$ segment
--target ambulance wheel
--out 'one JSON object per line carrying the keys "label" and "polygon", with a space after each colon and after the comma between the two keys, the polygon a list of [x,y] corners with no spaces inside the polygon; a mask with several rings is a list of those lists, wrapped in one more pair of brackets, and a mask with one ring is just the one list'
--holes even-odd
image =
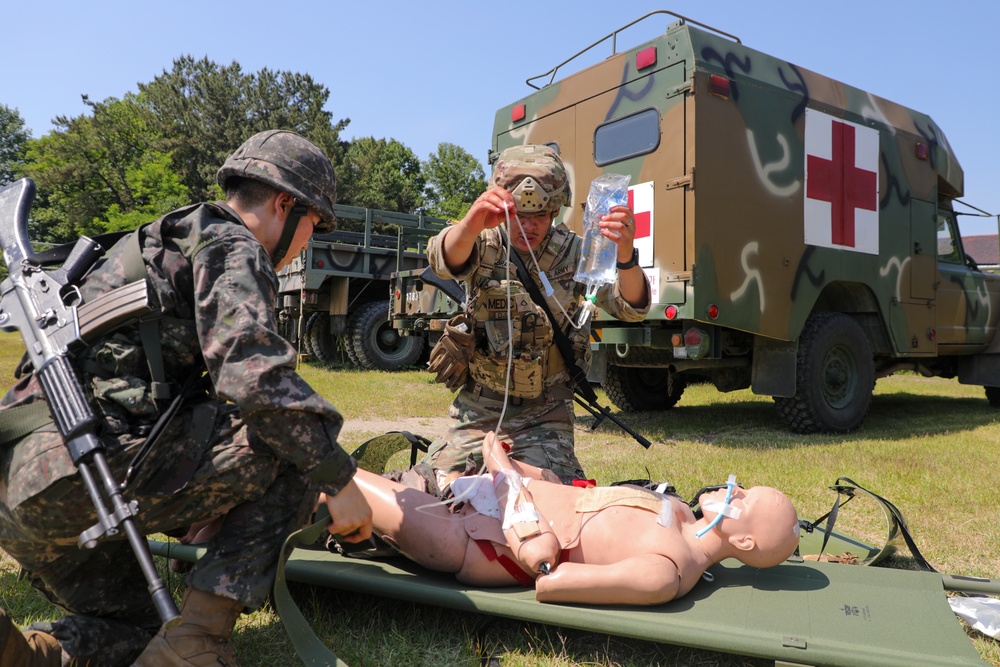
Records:
{"label": "ambulance wheel", "polygon": [[606,378],[602,385],[610,401],[624,412],[633,412],[673,409],[682,396],[686,383],[682,377],[663,368],[628,367],[609,365]]}
{"label": "ambulance wheel", "polygon": [[861,326],[851,316],[841,313],[822,312],[811,315],[801,335],[798,348],[795,397],[774,397],[778,413],[789,429],[796,433],[830,432],[845,433],[858,429],[868,414],[875,382],[874,362],[870,344]]}
{"label": "ambulance wheel", "polygon": [[307,319],[305,340],[307,351],[313,359],[322,363],[332,363],[336,358],[336,352],[330,335],[329,314],[324,312],[315,312]]}
{"label": "ambulance wheel", "polygon": [[354,351],[360,366],[368,370],[394,371],[415,363],[419,358],[423,348],[425,339],[421,336],[403,336],[393,327],[389,317],[389,303],[384,301],[366,303],[357,311],[352,334]]}

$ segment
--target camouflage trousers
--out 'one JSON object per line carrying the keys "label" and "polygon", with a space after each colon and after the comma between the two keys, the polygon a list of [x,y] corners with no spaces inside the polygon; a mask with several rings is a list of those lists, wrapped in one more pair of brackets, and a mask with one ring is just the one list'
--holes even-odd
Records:
{"label": "camouflage trousers", "polygon": [[[198,408],[182,410],[171,423],[124,494],[126,501],[136,500],[140,509],[136,523],[143,533],[184,532],[193,523],[226,513],[220,533],[207,544],[207,551],[186,577],[187,586],[237,600],[250,611],[262,605],[273,584],[280,548],[286,536],[307,521],[317,499],[317,490],[302,476],[254,440],[231,406],[204,404]],[[58,638],[63,650],[63,664],[105,666],[130,665],[161,626],[142,574],[124,534],[100,541],[92,551],[77,547],[78,534],[97,522],[91,502],[79,475],[67,476],[12,508],[8,503],[8,489],[19,481],[15,446],[0,453],[0,474],[9,484],[0,484],[0,546],[28,572],[35,587],[71,614],[54,622],[31,625]],[[125,435],[103,438],[108,461],[118,481],[142,440]],[[53,446],[63,447],[59,434],[47,426],[27,438],[51,440]]]}
{"label": "camouflage trousers", "polygon": [[496,431],[501,440],[510,446],[509,457],[513,460],[553,471],[565,484],[585,476],[574,450],[574,420],[572,392],[564,386],[548,387],[538,399],[510,399],[501,428],[497,428],[504,404],[503,397],[488,391],[477,392],[474,385],[467,385],[457,395],[449,411],[450,416],[458,420],[446,434],[432,444],[424,460],[431,467],[444,473],[465,471],[467,458],[472,456],[478,467],[483,465],[481,449],[486,433]]}

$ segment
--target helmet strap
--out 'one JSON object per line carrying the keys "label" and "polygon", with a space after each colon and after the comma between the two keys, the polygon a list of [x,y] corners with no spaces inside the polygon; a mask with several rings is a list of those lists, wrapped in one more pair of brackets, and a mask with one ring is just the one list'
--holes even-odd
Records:
{"label": "helmet strap", "polygon": [[299,222],[308,212],[308,207],[302,203],[296,202],[290,211],[287,218],[280,238],[277,246],[272,256],[272,261],[275,267],[280,263],[287,253],[297,230]]}

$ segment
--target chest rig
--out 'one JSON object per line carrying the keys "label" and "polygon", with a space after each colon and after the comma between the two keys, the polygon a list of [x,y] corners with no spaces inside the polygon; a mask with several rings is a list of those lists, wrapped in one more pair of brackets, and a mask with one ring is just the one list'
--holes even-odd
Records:
{"label": "chest rig", "polygon": [[[552,353],[553,327],[559,324],[551,322],[541,307],[534,303],[520,280],[539,280],[535,275],[520,276],[512,265],[510,273],[518,278],[507,281],[507,251],[501,233],[487,234],[481,253],[480,265],[472,279],[472,292],[468,301],[468,313],[475,323],[476,345],[469,372],[475,382],[497,393],[509,392],[511,396],[530,399],[540,396],[545,387],[545,381],[561,368],[561,356]],[[564,226],[560,225],[553,229],[537,256],[539,267],[546,273],[559,262],[570,248],[573,237]],[[510,372],[508,377],[508,362],[510,358]]]}

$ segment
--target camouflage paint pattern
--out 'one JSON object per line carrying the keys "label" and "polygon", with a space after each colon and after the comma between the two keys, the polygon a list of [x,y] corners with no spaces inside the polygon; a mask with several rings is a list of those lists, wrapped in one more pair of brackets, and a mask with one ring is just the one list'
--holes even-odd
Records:
{"label": "camouflage paint pattern", "polygon": [[[184,531],[191,523],[229,512],[220,533],[208,546],[208,552],[188,576],[188,585],[240,601],[248,610],[259,607],[269,593],[283,538],[306,521],[320,490],[336,493],[352,477],[356,464],[336,443],[343,418],[330,404],[312,390],[294,371],[295,352],[277,332],[274,311],[276,276],[265,250],[227,206],[202,204],[177,211],[143,229],[142,245],[151,299],[163,315],[159,326],[166,374],[173,394],[190,374],[208,371],[198,390],[171,423],[123,495],[139,504],[138,524],[145,533]],[[67,654],[102,665],[129,665],[159,624],[137,564],[124,537],[102,540],[93,552],[77,547],[78,534],[97,522],[92,505],[58,432],[50,424],[3,450],[0,460],[0,545],[30,573],[37,585],[72,614],[51,626]],[[149,372],[136,325],[127,325],[95,342],[75,359],[82,382],[102,423],[101,435],[115,479],[124,479],[126,468],[162,407],[150,401]],[[122,243],[111,250],[80,287],[85,300],[125,283]],[[17,383],[0,402],[0,409],[43,399],[39,383],[30,376]]]}
{"label": "camouflage paint pattern", "polygon": [[[669,337],[657,334],[694,323],[736,333],[744,332],[779,341],[796,341],[810,312],[836,310],[875,317],[874,349],[888,364],[901,357],[930,357],[981,352],[993,340],[1000,314],[1000,277],[956,267],[940,273],[935,251],[936,215],[951,213],[951,200],[963,194],[963,171],[941,128],[926,115],[755,50],[722,35],[679,21],[669,26],[663,35],[567,76],[498,111],[494,128],[493,155],[516,143],[557,144],[576,197],[561,219],[571,228],[579,231],[588,183],[603,172],[630,174],[632,184],[653,182],[653,263],[646,268],[658,274],[657,301],[647,319],[647,334],[604,321],[603,339],[670,349]],[[805,118],[809,108],[878,132],[878,253],[870,254],[806,244],[804,233],[805,169]],[[657,143],[640,154],[599,165],[595,162],[595,132],[607,123],[653,108],[659,116]],[[664,309],[672,304],[679,312],[674,322],[665,322]],[[708,315],[710,305],[719,308],[715,319]],[[937,286],[951,284],[950,295]]]}

